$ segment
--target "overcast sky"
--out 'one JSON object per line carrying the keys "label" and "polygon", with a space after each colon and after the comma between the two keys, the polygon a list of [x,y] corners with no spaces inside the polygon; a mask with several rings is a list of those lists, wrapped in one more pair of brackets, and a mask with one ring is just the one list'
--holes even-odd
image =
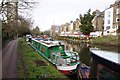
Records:
{"label": "overcast sky", "polygon": [[93,11],[97,9],[101,11],[102,11],[109,7],[109,5],[114,3],[116,1],[114,0],[38,0],[40,1],[37,7],[33,10],[32,15],[33,13],[32,17],[34,21],[35,26],[39,26],[40,30],[43,31],[50,29],[51,25],[61,25],[66,23],[67,21],[68,23],[72,20],[75,21],[77,17],[78,18],[79,18],[79,14],[83,14],[87,12],[86,11],[91,8],[92,12]]}

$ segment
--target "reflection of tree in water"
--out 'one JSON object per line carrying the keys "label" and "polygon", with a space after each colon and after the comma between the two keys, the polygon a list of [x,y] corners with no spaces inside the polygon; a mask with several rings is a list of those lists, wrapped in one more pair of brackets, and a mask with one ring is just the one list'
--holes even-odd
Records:
{"label": "reflection of tree in water", "polygon": [[68,46],[66,46],[66,50],[68,50]]}
{"label": "reflection of tree in water", "polygon": [[79,53],[80,59],[81,62],[89,66],[90,65],[91,57],[89,53],[89,47],[85,47],[88,45],[83,43],[82,45],[82,43],[79,45],[72,44],[65,42],[65,46],[66,50],[71,50]]}
{"label": "reflection of tree in water", "polygon": [[105,50],[109,51],[118,52],[120,53],[119,51],[119,47],[118,46],[114,46],[102,45],[92,45],[92,47],[96,47],[102,49],[100,50]]}
{"label": "reflection of tree in water", "polygon": [[83,47],[80,52],[79,54],[80,58],[80,61],[85,64],[89,66],[90,66],[91,60],[91,55],[89,53],[89,47]]}
{"label": "reflection of tree in water", "polygon": [[[95,48],[96,47],[103,50],[112,51],[118,52],[118,50],[119,48],[114,46],[110,46],[100,45],[89,44],[89,45],[86,43],[82,43],[79,45],[72,44],[65,42],[64,42],[66,49],[69,50],[74,51],[79,53],[80,59],[81,62],[89,66],[91,65],[91,55],[89,54],[89,47],[90,47]],[[88,47],[86,46],[90,46]]]}
{"label": "reflection of tree in water", "polygon": [[76,51],[75,47],[73,47],[73,51]]}

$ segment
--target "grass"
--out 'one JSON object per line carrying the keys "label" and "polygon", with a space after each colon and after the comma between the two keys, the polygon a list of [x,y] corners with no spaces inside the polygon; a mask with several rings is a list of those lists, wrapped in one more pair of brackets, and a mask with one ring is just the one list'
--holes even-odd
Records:
{"label": "grass", "polygon": [[[19,44],[18,49],[18,57],[17,64],[18,72],[17,70],[18,74],[18,78],[61,78],[70,79],[64,75],[57,70],[54,66],[45,59],[37,52],[28,45],[23,38],[20,38],[18,44]],[[46,63],[48,65],[46,66],[39,66],[33,61],[36,60],[40,60]]]}
{"label": "grass", "polygon": [[107,43],[116,45],[120,44],[120,42],[117,40],[119,40],[118,37],[119,36],[112,36],[108,35],[110,36],[105,36],[96,38],[95,41],[97,43]]}

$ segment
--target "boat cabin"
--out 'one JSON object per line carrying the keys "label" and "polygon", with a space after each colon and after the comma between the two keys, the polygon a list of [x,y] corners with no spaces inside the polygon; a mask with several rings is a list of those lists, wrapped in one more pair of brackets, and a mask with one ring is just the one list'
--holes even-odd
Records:
{"label": "boat cabin", "polygon": [[62,54],[59,52],[52,53],[51,58],[52,62],[53,62],[59,66],[67,66],[65,65],[70,66],[74,65],[74,62],[80,61],[79,60],[79,55],[75,52],[68,51],[64,51],[63,53],[62,51]]}
{"label": "boat cabin", "polygon": [[32,38],[32,40],[31,44],[34,49],[35,49],[45,57],[48,58],[50,58],[50,55],[54,52],[60,52],[64,51],[64,45],[55,44],[49,43],[45,43],[47,42],[37,40]]}
{"label": "boat cabin", "polygon": [[92,63],[89,77],[92,78],[97,78],[101,80],[105,80],[109,78],[109,80],[112,79],[110,80],[115,79],[116,80],[120,79],[120,53],[107,51],[103,50],[95,49],[90,49],[90,53],[92,57]]}

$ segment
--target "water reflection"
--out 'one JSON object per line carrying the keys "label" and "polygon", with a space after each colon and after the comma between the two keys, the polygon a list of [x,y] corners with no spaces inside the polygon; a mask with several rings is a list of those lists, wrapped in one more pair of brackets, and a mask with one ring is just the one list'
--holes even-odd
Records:
{"label": "water reflection", "polygon": [[89,52],[89,48],[92,47],[92,48],[95,47],[102,49],[100,50],[105,50],[109,51],[118,52],[118,47],[116,46],[107,46],[103,45],[105,46],[101,45],[93,45],[85,43],[83,44],[84,43],[77,45],[79,44],[71,44],[67,42],[64,42],[65,46],[65,49],[68,50],[78,52],[80,57],[80,61],[88,66],[92,65],[91,64],[91,58],[92,60],[90,53]]}
{"label": "water reflection", "polygon": [[80,59],[81,62],[86,64],[86,65],[90,66],[91,61],[91,57],[89,53],[89,48],[88,44],[79,44],[81,45],[66,43],[68,42],[64,42],[65,46],[66,51],[67,50],[74,51],[79,53]]}
{"label": "water reflection", "polygon": [[83,47],[79,53],[80,59],[81,62],[86,64],[86,65],[90,66],[91,62],[91,55],[89,53],[89,47]]}
{"label": "water reflection", "polygon": [[100,50],[105,50],[115,52],[120,53],[119,47],[118,46],[114,46],[102,45],[94,45],[96,44],[92,45],[92,47],[96,47],[102,49]]}

